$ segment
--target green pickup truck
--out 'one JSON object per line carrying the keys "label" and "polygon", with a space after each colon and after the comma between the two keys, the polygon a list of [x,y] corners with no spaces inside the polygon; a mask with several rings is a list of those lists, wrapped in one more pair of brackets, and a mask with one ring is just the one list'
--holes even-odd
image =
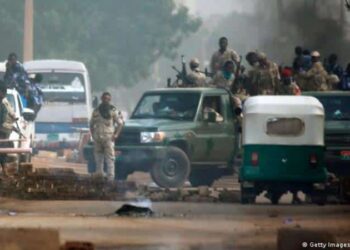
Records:
{"label": "green pickup truck", "polygon": [[[210,185],[217,179],[224,175],[229,175],[233,173],[233,166],[235,158],[239,151],[240,136],[239,131],[240,127],[238,117],[241,111],[240,107],[235,107],[228,91],[224,89],[214,88],[168,88],[148,91],[141,98],[131,116],[127,121],[119,137],[116,141],[116,150],[118,154],[116,161],[116,178],[123,180],[130,174],[136,171],[150,172],[154,182],[161,187],[181,187],[188,179],[193,186]],[[93,155],[93,141],[84,147],[84,154],[87,161],[89,173],[95,170]]]}
{"label": "green pickup truck", "polygon": [[340,186],[339,190],[341,198],[346,200],[350,200],[350,92],[346,91],[329,91],[325,92],[306,92],[302,94],[316,97],[324,106],[326,118],[325,125],[326,160],[328,171],[336,175],[340,180]]}

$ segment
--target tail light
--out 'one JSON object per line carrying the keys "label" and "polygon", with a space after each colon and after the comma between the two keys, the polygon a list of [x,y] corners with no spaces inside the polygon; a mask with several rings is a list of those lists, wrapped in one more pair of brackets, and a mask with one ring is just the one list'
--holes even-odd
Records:
{"label": "tail light", "polygon": [[254,166],[258,166],[259,162],[259,156],[257,152],[253,152],[251,155],[251,164]]}
{"label": "tail light", "polygon": [[318,162],[317,155],[315,154],[311,154],[309,160],[310,165],[314,167],[316,166]]}

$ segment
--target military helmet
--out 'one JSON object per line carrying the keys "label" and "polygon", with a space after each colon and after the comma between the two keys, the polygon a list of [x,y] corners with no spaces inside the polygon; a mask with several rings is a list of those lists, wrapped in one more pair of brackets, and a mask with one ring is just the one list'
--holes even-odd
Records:
{"label": "military helmet", "polygon": [[190,65],[190,67],[197,68],[199,67],[200,63],[198,59],[196,58],[192,58],[194,59],[191,59],[189,63]]}

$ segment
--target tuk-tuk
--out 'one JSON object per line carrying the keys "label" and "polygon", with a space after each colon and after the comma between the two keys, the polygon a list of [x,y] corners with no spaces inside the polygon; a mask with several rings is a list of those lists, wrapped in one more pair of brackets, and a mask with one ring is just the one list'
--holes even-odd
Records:
{"label": "tuk-tuk", "polygon": [[295,193],[302,191],[316,203],[323,204],[326,198],[325,191],[327,176],[325,159],[324,134],[324,110],[322,105],[315,97],[299,96],[258,96],[248,98],[244,104],[242,129],[243,161],[240,171],[239,178],[241,186],[241,203],[255,203],[255,197],[267,190],[267,196],[273,204],[278,204],[280,197],[288,191]]}

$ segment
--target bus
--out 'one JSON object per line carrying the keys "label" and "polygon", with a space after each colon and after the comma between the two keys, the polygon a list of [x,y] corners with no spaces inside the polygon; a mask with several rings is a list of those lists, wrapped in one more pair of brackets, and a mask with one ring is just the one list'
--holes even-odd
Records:
{"label": "bus", "polygon": [[80,136],[80,130],[88,130],[88,121],[92,111],[92,106],[91,89],[88,71],[82,62],[63,60],[35,60],[24,63],[24,67],[28,74],[42,74],[42,81],[39,85],[43,92],[44,96],[44,102],[37,116],[35,130],[36,137],[34,142],[36,150],[44,150],[55,151],[63,149],[77,149]]}

